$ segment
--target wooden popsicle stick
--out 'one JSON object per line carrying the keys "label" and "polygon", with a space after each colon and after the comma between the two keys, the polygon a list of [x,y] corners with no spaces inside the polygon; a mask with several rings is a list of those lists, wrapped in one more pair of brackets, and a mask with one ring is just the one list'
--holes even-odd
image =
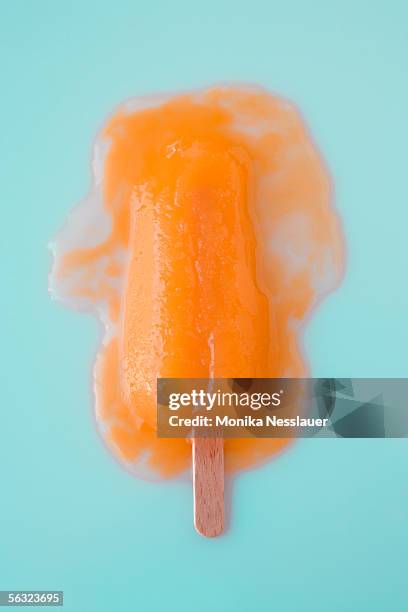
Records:
{"label": "wooden popsicle stick", "polygon": [[207,438],[194,438],[192,442],[193,468],[194,519],[195,528],[202,536],[213,537],[220,535],[224,529],[224,442],[222,438]]}

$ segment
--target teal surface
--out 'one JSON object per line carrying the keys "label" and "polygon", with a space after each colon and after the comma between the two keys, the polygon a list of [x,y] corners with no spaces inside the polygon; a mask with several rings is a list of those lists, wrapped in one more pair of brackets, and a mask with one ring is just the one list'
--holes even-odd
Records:
{"label": "teal surface", "polygon": [[106,115],[123,99],[148,92],[194,87],[225,79],[260,82],[299,104],[331,169],[348,244],[348,271],[342,287],[324,303],[306,330],[305,347],[315,376],[406,376],[408,336],[407,145],[408,140],[407,3],[401,2],[246,1],[164,2],[3,0],[0,4],[1,52],[1,242],[2,291],[0,463],[0,589],[63,589],[68,612],[205,612],[275,611],[280,612],[406,612],[408,605],[406,582],[408,539],[407,440],[304,440],[266,467],[239,476],[233,483],[231,524],[226,536],[211,542],[198,537],[192,527],[191,487],[185,483],[155,484],[132,479],[108,456],[91,422],[90,370],[98,338],[97,322],[52,304],[46,292],[50,258],[45,246],[75,202],[86,193],[90,177],[89,161],[92,138]]}

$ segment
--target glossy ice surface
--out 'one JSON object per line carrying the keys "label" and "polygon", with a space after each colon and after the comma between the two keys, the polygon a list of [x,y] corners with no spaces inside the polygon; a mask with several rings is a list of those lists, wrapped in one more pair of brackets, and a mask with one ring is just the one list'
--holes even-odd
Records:
{"label": "glossy ice surface", "polygon": [[[93,310],[105,323],[105,332],[95,368],[96,415],[99,428],[111,451],[135,473],[147,475],[150,471],[168,477],[184,472],[191,463],[191,448],[188,441],[156,439],[156,377],[251,377],[302,376],[308,369],[299,347],[302,324],[320,298],[338,284],[342,269],[342,243],[338,219],[332,207],[330,178],[297,111],[291,104],[259,88],[244,86],[222,86],[186,94],[129,101],[108,120],[97,140],[94,155],[94,183],[87,199],[74,211],[54,245],[55,263],[50,285],[54,296],[75,306]],[[283,448],[286,440],[226,440],[225,447],[227,470],[253,466]]]}

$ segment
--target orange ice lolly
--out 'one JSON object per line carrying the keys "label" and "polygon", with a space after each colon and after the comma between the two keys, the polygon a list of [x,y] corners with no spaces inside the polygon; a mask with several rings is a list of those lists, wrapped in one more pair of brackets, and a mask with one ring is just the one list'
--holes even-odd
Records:
{"label": "orange ice lolly", "polygon": [[[166,477],[183,472],[192,461],[189,441],[156,438],[156,378],[183,378],[303,376],[307,370],[298,345],[301,324],[318,300],[338,283],[342,266],[342,244],[338,220],[330,205],[331,189],[327,173],[295,108],[257,87],[220,87],[142,104],[133,102],[118,111],[104,128],[96,147],[93,191],[82,208],[93,211],[87,232],[82,213],[82,243],[71,243],[76,231],[63,232],[55,246],[56,260],[51,281],[54,295],[72,303],[96,310],[105,322],[105,335],[95,371],[96,411],[98,425],[112,452],[132,471],[140,464]],[[286,440],[238,439],[225,441],[225,460],[227,471],[255,465],[287,444]],[[223,462],[222,442],[195,440],[194,452],[199,461],[213,450],[220,470]],[[87,245],[97,218],[105,223],[104,237],[94,245]],[[217,503],[208,510],[219,514],[208,535],[215,535],[222,521],[222,511]],[[222,496],[222,478],[213,499]]]}
{"label": "orange ice lolly", "polygon": [[[135,204],[132,238],[134,245],[129,256],[121,344],[123,392],[128,403],[137,407],[142,419],[154,426],[156,406],[155,388],[157,377],[179,378],[238,377],[265,376],[270,370],[268,301],[257,284],[255,259],[256,243],[248,208],[248,184],[247,161],[227,136],[204,128],[197,143],[196,113],[185,109],[177,118],[177,135],[183,142],[182,152],[163,153],[163,148],[159,146],[150,160],[148,181],[154,184],[154,193],[145,191]],[[218,535],[223,529],[223,454],[222,440],[193,440],[195,508],[195,526],[204,535]],[[139,136],[132,133],[131,138],[137,141]]]}

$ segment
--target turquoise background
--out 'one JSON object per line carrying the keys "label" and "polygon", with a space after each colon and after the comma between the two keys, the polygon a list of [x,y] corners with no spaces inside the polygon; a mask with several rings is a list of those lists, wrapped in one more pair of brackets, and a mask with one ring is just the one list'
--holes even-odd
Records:
{"label": "turquoise background", "polygon": [[52,304],[47,295],[47,276],[51,260],[45,245],[89,186],[91,142],[97,129],[114,106],[123,99],[143,93],[193,87],[227,79],[259,82],[299,103],[332,172],[348,244],[348,273],[341,288],[325,302],[307,329],[305,343],[314,376],[407,376],[407,145],[408,140],[407,5],[403,2],[309,1],[181,2],[4,0],[0,3],[1,53],[1,241],[2,291],[0,463],[0,589],[64,589],[66,610],[71,612],[174,611],[246,612],[254,610],[344,612],[407,611],[406,564],[408,545],[407,440],[301,440],[293,449],[261,469],[240,475],[234,482],[231,524],[226,536],[209,542],[193,532],[191,487],[185,483],[153,484],[133,479],[108,456],[93,427],[89,372],[98,340],[97,322]]}

